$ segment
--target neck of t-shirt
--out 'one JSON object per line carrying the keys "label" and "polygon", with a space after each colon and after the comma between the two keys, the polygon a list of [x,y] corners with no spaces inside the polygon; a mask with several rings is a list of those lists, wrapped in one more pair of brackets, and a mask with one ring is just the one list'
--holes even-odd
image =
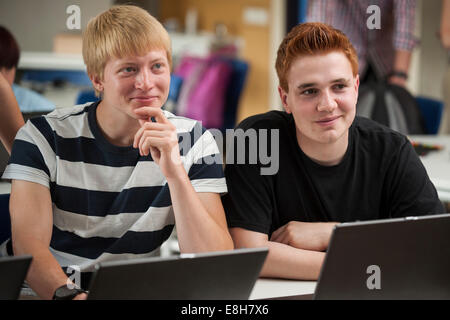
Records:
{"label": "neck of t-shirt", "polygon": [[318,164],[324,166],[334,166],[339,164],[343,159],[346,153],[349,143],[349,131],[347,130],[342,136],[335,141],[328,143],[323,143],[312,140],[304,136],[301,136],[297,131],[297,141],[299,146],[305,155]]}

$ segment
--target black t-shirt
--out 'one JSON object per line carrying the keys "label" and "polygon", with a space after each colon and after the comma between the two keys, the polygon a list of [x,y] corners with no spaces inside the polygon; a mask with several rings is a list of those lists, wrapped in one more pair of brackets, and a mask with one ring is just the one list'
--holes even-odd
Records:
{"label": "black t-shirt", "polygon": [[368,119],[356,117],[349,130],[349,145],[342,161],[336,166],[323,166],[313,161],[303,153],[297,142],[293,115],[278,111],[272,111],[267,113],[250,117],[237,126],[245,131],[252,128],[257,134],[259,147],[260,139],[259,129],[267,129],[267,136],[269,155],[273,158],[270,152],[276,149],[270,145],[271,129],[279,129],[279,169],[275,175],[261,175],[261,168],[270,166],[260,161],[255,164],[249,164],[249,140],[246,144],[246,164],[237,164],[237,159],[233,159],[233,165],[228,160],[225,170],[228,192],[222,199],[229,227],[238,227],[270,235],[274,231],[290,221],[317,222],[343,222],[369,220],[418,215],[444,213],[444,208],[438,198],[437,193],[413,147],[406,137]]}

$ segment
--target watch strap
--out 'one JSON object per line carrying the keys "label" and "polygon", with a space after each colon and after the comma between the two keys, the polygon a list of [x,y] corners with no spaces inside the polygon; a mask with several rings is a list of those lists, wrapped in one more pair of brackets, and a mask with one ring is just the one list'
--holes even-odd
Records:
{"label": "watch strap", "polygon": [[389,78],[394,76],[397,77],[402,78],[406,80],[408,79],[408,74],[406,72],[395,70],[391,71],[387,76]]}
{"label": "watch strap", "polygon": [[81,293],[86,293],[88,292],[76,286],[72,287],[74,288],[69,288],[67,284],[65,284],[55,290],[52,300],[71,300]]}

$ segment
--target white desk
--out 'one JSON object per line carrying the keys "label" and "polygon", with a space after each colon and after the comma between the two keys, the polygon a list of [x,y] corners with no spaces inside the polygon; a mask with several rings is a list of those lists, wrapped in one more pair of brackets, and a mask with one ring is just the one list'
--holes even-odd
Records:
{"label": "white desk", "polygon": [[1,181],[0,184],[0,194],[9,194],[11,191],[11,184],[8,182]]}
{"label": "white desk", "polygon": [[432,182],[435,186],[441,201],[450,202],[450,135],[440,135],[436,136],[420,135],[414,135],[409,138],[416,142],[427,144],[442,145],[444,149],[437,151],[431,151],[426,155],[420,157],[425,168]]}
{"label": "white desk", "polygon": [[[307,294],[313,294],[316,286],[316,281],[310,281],[287,280],[279,279],[264,279],[260,278],[262,279],[258,279],[250,295],[249,300],[254,300],[276,298],[294,296],[302,295]],[[39,300],[35,293],[30,289],[22,289],[20,300]]]}
{"label": "white desk", "polygon": [[[86,71],[86,67],[83,59],[82,54],[70,54],[50,52],[44,52],[24,51],[21,54],[18,66],[19,69],[44,70],[61,70],[82,71]],[[207,56],[209,53],[211,44],[214,39],[214,35],[209,33],[203,34],[190,35],[179,33],[171,33],[172,53],[175,57],[182,54],[188,54],[198,56]]]}
{"label": "white desk", "polygon": [[[249,300],[254,300],[275,298],[295,296],[307,294],[313,294],[316,286],[316,282],[314,281],[282,280],[283,279],[264,279],[260,278],[262,279],[258,279],[250,295]],[[21,293],[20,300],[38,300],[40,299],[31,289],[27,288],[28,289],[22,289]]]}
{"label": "white desk", "polygon": [[283,279],[269,279],[261,278],[257,280],[257,281],[252,291],[249,299],[252,300],[284,297],[301,295],[306,294],[313,294],[316,286],[316,282],[314,281],[285,280]]}
{"label": "white desk", "polygon": [[84,63],[83,58],[81,54],[64,54],[49,52],[22,52],[19,62],[18,68],[21,69],[51,70],[63,70],[82,71],[86,71],[86,67]]}

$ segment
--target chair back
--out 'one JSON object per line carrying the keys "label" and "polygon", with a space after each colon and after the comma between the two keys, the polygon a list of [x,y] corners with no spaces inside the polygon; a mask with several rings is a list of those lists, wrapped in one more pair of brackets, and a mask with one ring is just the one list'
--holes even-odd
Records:
{"label": "chair back", "polygon": [[75,104],[77,105],[84,104],[88,102],[95,102],[99,100],[99,98],[95,96],[95,91],[91,89],[86,89],[88,90],[83,90],[78,93]]}
{"label": "chair back", "polygon": [[438,132],[442,116],[444,106],[443,102],[427,97],[420,96],[415,98],[417,102],[420,110],[424,119],[426,132],[428,134],[437,134]]}
{"label": "chair back", "polygon": [[10,194],[0,194],[0,244],[11,237],[11,227],[9,209],[9,202]]}

